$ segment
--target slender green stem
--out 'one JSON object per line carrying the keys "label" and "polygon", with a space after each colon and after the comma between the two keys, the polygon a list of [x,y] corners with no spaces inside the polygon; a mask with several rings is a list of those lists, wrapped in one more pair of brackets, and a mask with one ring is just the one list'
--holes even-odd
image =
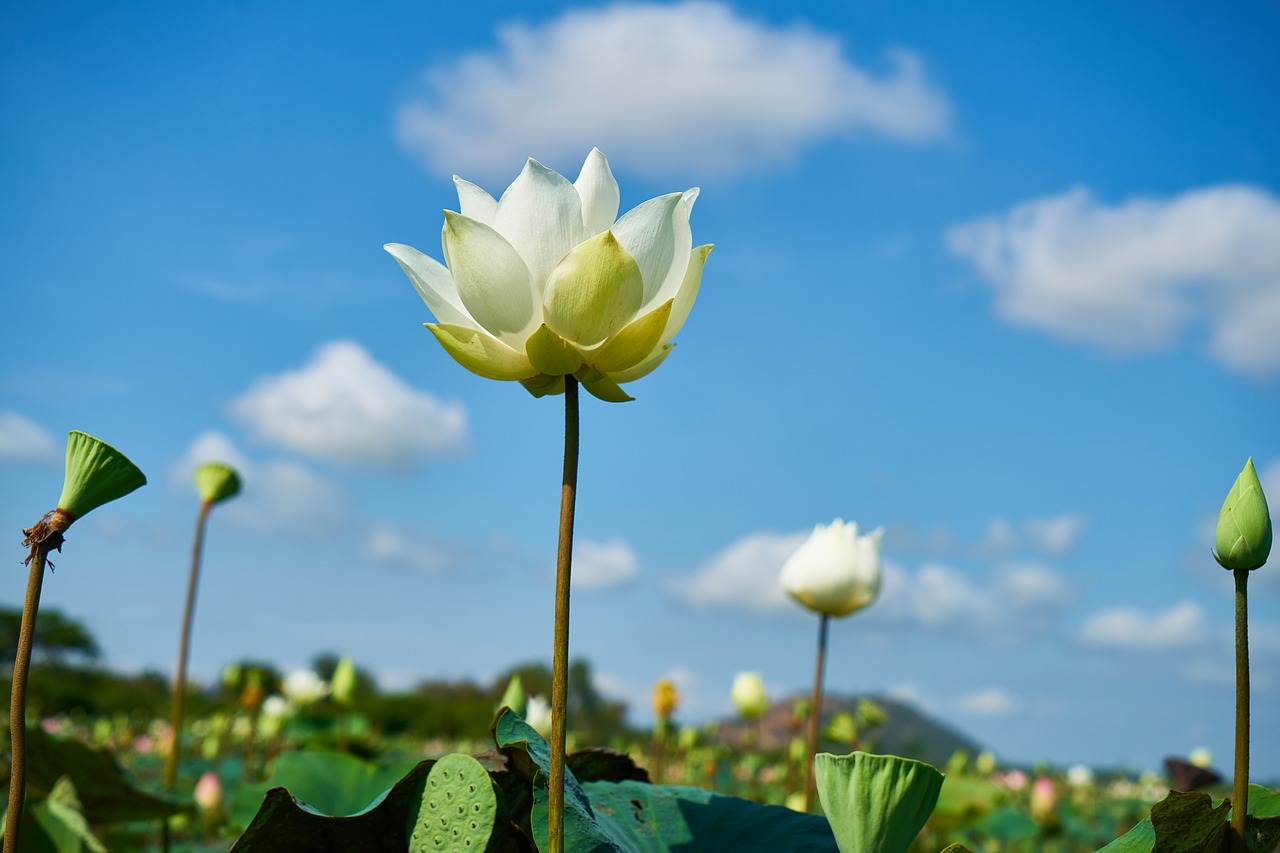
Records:
{"label": "slender green stem", "polygon": [[807,759],[804,778],[804,812],[810,810],[815,789],[814,774],[814,763],[817,747],[819,722],[821,717],[823,680],[829,616],[823,612],[820,616],[820,623],[814,683],[810,706],[807,737]]}
{"label": "slender green stem", "polygon": [[1248,799],[1250,689],[1248,650],[1247,605],[1247,593],[1246,589],[1249,569],[1235,569],[1233,573],[1235,581],[1236,622],[1235,629],[1236,653],[1236,708],[1235,731],[1235,761],[1231,826],[1232,846],[1234,853],[1244,853],[1246,846],[1245,829]]}
{"label": "slender green stem", "polygon": [[37,616],[49,544],[45,542],[38,542],[32,547],[28,582],[20,627],[17,651],[12,676],[10,713],[11,769],[8,809],[5,823],[3,853],[17,852],[23,815],[26,787],[26,700],[27,684]]}
{"label": "slender green stem", "polygon": [[565,442],[556,580],[552,697],[552,727],[548,809],[549,853],[564,853],[563,834],[568,672],[570,577],[579,447],[578,383],[573,376],[565,376]]}
{"label": "slender green stem", "polygon": [[[166,758],[163,780],[166,791],[172,792],[176,782],[182,730],[190,641],[199,578],[204,531],[212,502],[203,501],[197,519],[179,647],[177,666],[173,684],[171,711],[171,743]],[[161,821],[161,849],[166,853],[170,850],[170,836],[168,818]]]}

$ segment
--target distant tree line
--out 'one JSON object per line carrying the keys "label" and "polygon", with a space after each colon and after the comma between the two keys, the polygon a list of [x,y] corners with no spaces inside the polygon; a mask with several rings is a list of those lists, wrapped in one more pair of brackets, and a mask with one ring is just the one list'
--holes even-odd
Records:
{"label": "distant tree line", "polygon": [[[38,614],[29,691],[34,715],[49,716],[63,713],[86,718],[126,714],[145,719],[164,719],[169,715],[171,675],[150,670],[139,674],[118,674],[100,664],[101,650],[86,626],[53,608],[44,608]],[[551,669],[546,663],[530,662],[510,668],[487,685],[471,681],[426,680],[406,690],[382,691],[371,674],[357,667],[357,689],[354,709],[363,715],[374,729],[388,736],[403,735],[431,738],[485,740],[497,705],[512,676],[519,675],[527,695],[551,696]],[[588,661],[571,661],[568,690],[569,728],[583,744],[606,744],[627,732],[625,704],[602,696],[596,688]],[[246,660],[232,662],[227,671],[232,676],[210,685],[193,685],[186,696],[190,720],[239,703],[251,678],[265,694],[278,691],[284,674],[268,661]],[[0,688],[7,692],[22,611],[0,606],[0,663]],[[326,651],[313,659],[312,669],[326,681],[332,676],[340,656]]]}

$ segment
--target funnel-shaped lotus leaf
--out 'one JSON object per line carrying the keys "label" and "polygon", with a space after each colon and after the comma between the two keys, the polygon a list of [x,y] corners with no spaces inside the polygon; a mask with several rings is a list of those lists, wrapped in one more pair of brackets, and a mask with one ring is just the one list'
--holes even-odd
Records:
{"label": "funnel-shaped lotus leaf", "polygon": [[241,484],[239,476],[232,466],[219,462],[207,462],[197,467],[193,476],[201,500],[212,505],[228,499],[239,493]]}
{"label": "funnel-shaped lotus leaf", "polygon": [[146,484],[146,477],[125,455],[99,439],[79,431],[70,431],[66,452],[66,469],[63,489],[57,507],[74,519],[78,519],[99,506],[119,498]]}
{"label": "funnel-shaped lotus leaf", "polygon": [[843,757],[824,753],[814,756],[818,795],[842,853],[905,853],[935,807],[943,782],[943,774],[929,764],[911,759],[856,752]]}
{"label": "funnel-shaped lotus leaf", "polygon": [[1216,529],[1215,558],[1224,568],[1253,570],[1265,564],[1272,546],[1273,530],[1266,499],[1251,458],[1250,458],[1232,486],[1221,509]]}

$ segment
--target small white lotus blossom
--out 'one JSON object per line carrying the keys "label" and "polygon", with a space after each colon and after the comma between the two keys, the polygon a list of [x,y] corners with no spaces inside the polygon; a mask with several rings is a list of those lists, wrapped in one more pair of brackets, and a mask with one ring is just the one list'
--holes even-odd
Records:
{"label": "small white lotus blossom", "polygon": [[1188,758],[1188,762],[1194,766],[1205,769],[1211,768],[1212,762],[1212,755],[1209,749],[1202,747],[1198,747],[1192,750]]}
{"label": "small white lotus blossom", "polygon": [[760,718],[767,712],[771,704],[770,698],[761,676],[758,672],[740,672],[735,677],[731,690],[731,698],[737,712],[745,720],[752,721]]}
{"label": "small white lotus blossom", "polygon": [[1067,782],[1070,786],[1079,788],[1086,787],[1092,784],[1094,780],[1094,773],[1088,766],[1081,764],[1077,764],[1070,767],[1066,772],[1065,777]]}
{"label": "small white lotus blossom", "polygon": [[444,265],[410,246],[391,242],[384,247],[397,260],[438,322],[426,325],[450,356],[470,371],[492,380],[519,381],[535,396],[563,393],[566,376],[573,375],[595,396],[615,403],[632,399],[618,386],[648,374],[665,359],[696,298],[710,245],[693,248],[689,220],[698,189],[668,194],[644,202],[618,219],[619,189],[603,153],[593,148],[574,183],[532,159],[498,200],[474,184],[455,176],[460,212],[446,211],[442,237]]}
{"label": "small white lotus blossom", "polygon": [[328,684],[315,673],[309,670],[296,670],[287,675],[282,685],[283,692],[289,701],[298,706],[308,706],[324,698],[328,693]]}
{"label": "small white lotus blossom", "polygon": [[552,725],[552,712],[550,704],[544,696],[532,696],[528,698],[526,722],[533,728],[545,737],[550,737]]}
{"label": "small white lotus blossom", "polygon": [[830,525],[817,525],[810,536],[786,562],[781,573],[781,585],[791,597],[803,606],[818,613],[834,617],[846,616],[871,604],[878,595],[881,583],[880,544],[884,528],[879,528],[863,536],[858,536],[858,524],[837,519]]}

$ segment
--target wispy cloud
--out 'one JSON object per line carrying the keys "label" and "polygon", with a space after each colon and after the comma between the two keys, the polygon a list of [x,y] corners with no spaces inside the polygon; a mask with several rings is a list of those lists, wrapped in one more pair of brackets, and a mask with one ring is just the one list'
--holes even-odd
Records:
{"label": "wispy cloud", "polygon": [[723,2],[685,2],[676,4],[624,3],[571,11],[542,24],[510,23],[498,28],[497,46],[425,72],[420,93],[399,107],[396,132],[401,143],[435,171],[481,179],[513,176],[527,155],[564,168],[577,163],[593,145],[601,147],[621,169],[661,176],[693,170],[699,173],[755,171],[794,159],[804,147],[825,139],[868,131],[899,139],[918,140],[937,136],[946,130],[951,109],[945,97],[927,80],[920,57],[903,49],[888,52],[890,70],[878,76],[849,62],[838,39],[801,24],[781,26],[745,17]]}
{"label": "wispy cloud", "polygon": [[955,703],[956,710],[965,713],[982,716],[1006,716],[1013,713],[1019,709],[1020,704],[1009,691],[1003,688],[993,687],[976,691],[965,695],[957,699]]}
{"label": "wispy cloud", "polygon": [[1171,349],[1188,327],[1207,327],[1209,355],[1229,368],[1264,377],[1280,372],[1280,199],[1257,187],[1226,185],[1188,191],[1170,198],[1136,198],[1111,206],[1100,203],[1084,187],[1020,204],[1004,215],[980,219],[951,228],[945,237],[953,253],[971,260],[995,290],[996,311],[1007,320],[1117,352]]}
{"label": "wispy cloud", "polygon": [[304,368],[258,379],[248,391],[230,404],[232,417],[252,430],[258,440],[351,468],[397,472],[428,459],[462,456],[469,447],[466,410],[461,403],[441,401],[429,393],[412,388],[352,341],[335,341],[320,348]]}
{"label": "wispy cloud", "polygon": [[0,411],[0,459],[45,463],[57,461],[59,447],[52,434],[42,426],[15,412],[9,411]]}
{"label": "wispy cloud", "polygon": [[1080,629],[1079,638],[1083,644],[1103,648],[1130,651],[1160,651],[1193,647],[1204,643],[1207,633],[1204,612],[1196,602],[1184,601],[1160,612],[1150,613],[1131,607],[1120,607],[1103,610],[1090,617]]}
{"label": "wispy cloud", "polygon": [[234,467],[242,479],[242,492],[217,512],[237,527],[261,533],[282,534],[320,540],[334,535],[345,527],[348,513],[344,494],[338,486],[297,463],[278,459],[256,462],[248,458],[228,436],[217,432],[205,432],[195,438],[182,457],[172,467],[172,479],[180,488],[193,489],[192,474],[197,465],[211,461],[224,462]]}
{"label": "wispy cloud", "polygon": [[417,572],[432,573],[442,571],[459,562],[463,556],[458,548],[435,537],[416,531],[412,531],[381,521],[371,529],[364,547],[365,556],[373,562],[392,567]]}
{"label": "wispy cloud", "polygon": [[622,585],[634,579],[639,571],[638,559],[633,550],[624,542],[617,539],[604,544],[580,539],[574,547],[572,582],[576,589],[603,589]]}
{"label": "wispy cloud", "polygon": [[794,607],[780,586],[780,573],[784,563],[806,539],[808,531],[784,534],[763,532],[749,534],[722,551],[691,576],[667,581],[667,591],[692,606],[704,606],[738,608],[756,612],[781,611]]}

